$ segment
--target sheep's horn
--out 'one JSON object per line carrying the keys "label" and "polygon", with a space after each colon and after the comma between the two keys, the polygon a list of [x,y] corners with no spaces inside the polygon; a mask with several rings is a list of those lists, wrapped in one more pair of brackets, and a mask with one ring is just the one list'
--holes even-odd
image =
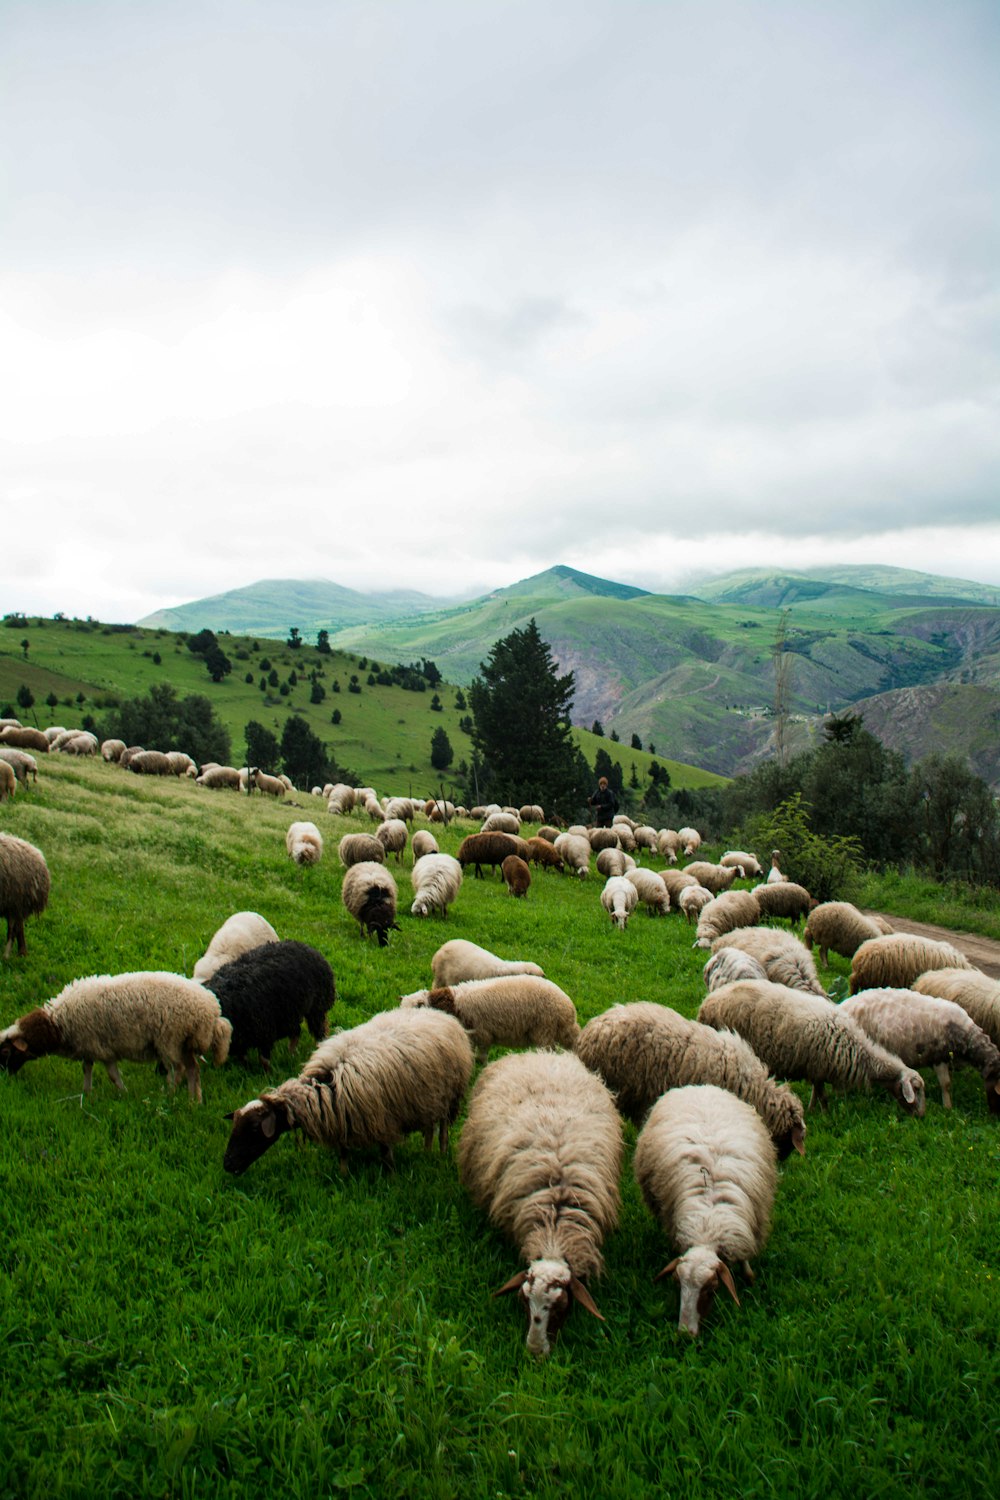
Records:
{"label": "sheep's horn", "polygon": [[658,1281],[674,1273],[681,1257],[677,1257],[662,1269],[654,1278],[654,1282]]}
{"label": "sheep's horn", "polygon": [[718,1269],[719,1277],[737,1306],[741,1306],[739,1300],[731,1272],[729,1268],[725,1263],[720,1261]]}
{"label": "sheep's horn", "polygon": [[793,1127],[792,1136],[792,1144],[794,1148],[800,1155],[804,1157],[806,1153],[805,1146],[805,1129],[804,1125],[798,1125]]}
{"label": "sheep's horn", "polygon": [[494,1298],[519,1289],[527,1279],[528,1274],[526,1270],[521,1270],[511,1277],[508,1282],[490,1294]]}
{"label": "sheep's horn", "polygon": [[569,1287],[574,1299],[578,1302],[590,1313],[601,1321],[606,1321],[598,1309],[591,1295],[585,1285],[575,1275],[570,1278]]}

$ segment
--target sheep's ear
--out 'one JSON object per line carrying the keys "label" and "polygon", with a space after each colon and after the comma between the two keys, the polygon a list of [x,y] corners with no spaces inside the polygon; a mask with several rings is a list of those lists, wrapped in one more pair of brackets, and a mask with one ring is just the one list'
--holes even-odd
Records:
{"label": "sheep's ear", "polygon": [[902,1079],[901,1087],[902,1097],[907,1104],[911,1104],[915,1102],[916,1095],[912,1086],[908,1078],[904,1075]]}
{"label": "sheep's ear", "polygon": [[21,1036],[14,1036],[9,1039],[14,1050],[23,1053],[27,1053],[29,1049],[27,1041]]}
{"label": "sheep's ear", "polygon": [[733,1299],[737,1306],[741,1306],[739,1300],[731,1272],[729,1268],[725,1263],[720,1261],[718,1265],[718,1274],[720,1279]]}
{"label": "sheep's ear", "polygon": [[231,1111],[223,1115],[222,1119],[229,1121],[233,1120],[235,1117],[235,1111]]}
{"label": "sheep's ear", "polygon": [[654,1282],[661,1280],[670,1275],[674,1274],[679,1263],[680,1257],[677,1257],[662,1269],[654,1278]]}
{"label": "sheep's ear", "polygon": [[265,1138],[270,1140],[275,1136],[277,1121],[277,1117],[274,1111],[269,1111],[261,1117],[261,1131]]}
{"label": "sheep's ear", "polygon": [[569,1285],[573,1298],[578,1302],[593,1316],[602,1321],[606,1321],[598,1309],[591,1295],[586,1287],[576,1276],[572,1276]]}
{"label": "sheep's ear", "polygon": [[793,1147],[800,1155],[804,1157],[806,1153],[805,1146],[805,1137],[806,1131],[804,1123],[799,1123],[793,1126],[792,1135],[792,1143]]}
{"label": "sheep's ear", "polygon": [[520,1289],[526,1280],[528,1274],[526,1270],[521,1270],[509,1279],[511,1280],[490,1294],[494,1298]]}

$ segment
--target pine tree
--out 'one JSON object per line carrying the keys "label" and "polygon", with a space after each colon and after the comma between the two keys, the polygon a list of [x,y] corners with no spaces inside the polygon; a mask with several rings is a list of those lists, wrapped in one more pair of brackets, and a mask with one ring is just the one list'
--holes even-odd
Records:
{"label": "pine tree", "polygon": [[445,729],[441,726],[435,730],[432,736],[430,757],[432,766],[437,770],[444,771],[451,765],[454,757],[454,751]]}

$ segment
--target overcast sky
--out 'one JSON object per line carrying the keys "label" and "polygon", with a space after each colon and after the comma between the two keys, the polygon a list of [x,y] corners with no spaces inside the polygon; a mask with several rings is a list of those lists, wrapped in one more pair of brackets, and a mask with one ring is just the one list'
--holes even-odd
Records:
{"label": "overcast sky", "polygon": [[328,578],[355,588],[408,585],[436,595],[488,590],[560,562],[656,590],[678,588],[696,572],[759,564],[884,562],[1000,584],[1000,7],[995,0],[524,0],[1,0],[0,46],[0,608],[123,619],[267,577]]}

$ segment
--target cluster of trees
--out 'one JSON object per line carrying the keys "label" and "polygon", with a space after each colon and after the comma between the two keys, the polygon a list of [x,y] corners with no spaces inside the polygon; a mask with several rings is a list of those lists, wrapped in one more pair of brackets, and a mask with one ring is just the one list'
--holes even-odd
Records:
{"label": "cluster of trees", "polygon": [[188,752],[197,763],[212,760],[224,764],[230,763],[231,743],[229,732],[217,717],[210,700],[203,695],[193,694],[180,698],[172,683],[154,684],[146,696],[125,700],[111,707],[101,724],[99,738],[121,738],[127,745],[137,744],[163,751],[178,750]]}
{"label": "cluster of trees", "polygon": [[187,638],[188,649],[193,653],[202,657],[210,676],[214,682],[219,682],[232,671],[232,663],[222,649],[214,632],[206,628]]}

